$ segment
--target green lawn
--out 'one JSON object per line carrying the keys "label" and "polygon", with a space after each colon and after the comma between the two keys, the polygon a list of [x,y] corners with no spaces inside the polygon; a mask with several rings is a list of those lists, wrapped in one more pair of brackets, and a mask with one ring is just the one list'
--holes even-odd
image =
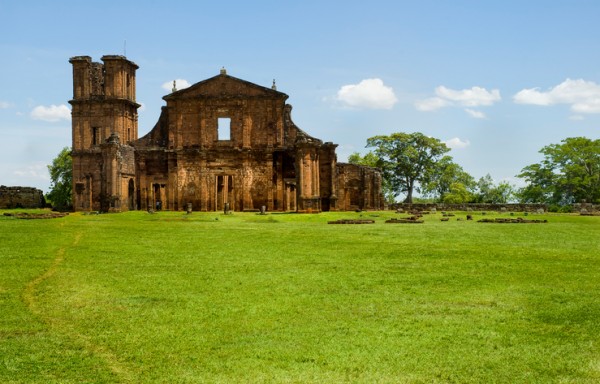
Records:
{"label": "green lawn", "polygon": [[[28,221],[0,215],[0,382],[5,383],[342,383],[600,383],[600,218],[565,215],[531,215],[527,218],[548,219],[547,224],[499,224],[477,223],[482,213],[474,213],[475,221],[457,221],[466,215],[460,212],[448,222],[440,222],[441,214],[425,216],[425,224],[384,224],[386,218],[406,216],[388,212],[297,214],[241,214],[161,212],[133,212],[118,214],[94,215],[72,214],[64,218]],[[343,218],[374,218],[375,225],[327,225],[328,221]]]}

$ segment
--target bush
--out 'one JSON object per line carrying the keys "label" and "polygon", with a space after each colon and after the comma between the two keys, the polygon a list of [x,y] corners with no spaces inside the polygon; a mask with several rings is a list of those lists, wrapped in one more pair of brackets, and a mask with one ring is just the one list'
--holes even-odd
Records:
{"label": "bush", "polygon": [[554,204],[548,206],[548,212],[558,213],[561,208],[559,205]]}
{"label": "bush", "polygon": [[54,159],[52,164],[47,166],[50,174],[51,182],[51,191],[45,196],[47,200],[51,202],[53,208],[62,211],[72,210],[72,164],[71,151],[69,147],[65,147],[61,151],[55,159]]}
{"label": "bush", "polygon": [[557,211],[560,213],[572,213],[573,211],[573,207],[570,205],[567,205],[560,207],[561,208]]}

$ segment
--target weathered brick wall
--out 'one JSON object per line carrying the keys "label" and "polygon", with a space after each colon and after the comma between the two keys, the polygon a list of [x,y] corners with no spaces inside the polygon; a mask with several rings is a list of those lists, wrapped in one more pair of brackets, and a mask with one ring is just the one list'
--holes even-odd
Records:
{"label": "weathered brick wall", "polygon": [[338,202],[337,209],[342,210],[356,210],[360,209],[369,210],[379,210],[384,209],[384,201],[381,189],[381,173],[376,168],[346,163],[337,163],[338,185]]}
{"label": "weathered brick wall", "polygon": [[97,211],[101,209],[100,199],[102,176],[102,154],[99,147],[94,149],[83,151],[73,151],[72,159],[73,163],[73,206],[76,211],[83,210],[93,210]]}
{"label": "weathered brick wall", "polygon": [[[171,94],[164,97],[167,103],[168,123],[168,138],[167,145],[176,149],[189,148],[246,148],[281,147],[284,143],[284,104],[288,96],[283,93],[228,76],[223,70],[220,75],[202,82],[194,86]],[[219,127],[219,118],[230,118],[230,127]]]}
{"label": "weathered brick wall", "polygon": [[119,147],[118,153],[120,165],[120,171],[122,175],[126,175],[133,176],[135,175],[135,151],[133,147],[125,145]]}
{"label": "weathered brick wall", "polygon": [[43,208],[46,204],[42,191],[38,189],[30,187],[22,187],[16,186],[12,187],[4,186],[0,186],[0,209],[25,208]]}

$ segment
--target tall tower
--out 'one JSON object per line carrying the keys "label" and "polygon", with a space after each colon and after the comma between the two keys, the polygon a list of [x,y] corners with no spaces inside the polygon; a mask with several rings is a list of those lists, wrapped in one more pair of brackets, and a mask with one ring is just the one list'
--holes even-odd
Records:
{"label": "tall tower", "polygon": [[122,168],[131,169],[131,167],[123,167],[118,163],[123,158],[118,153],[130,147],[126,144],[138,138],[138,115],[137,110],[140,106],[135,100],[135,75],[138,66],[123,56],[113,55],[106,55],[101,58],[103,63],[93,62],[89,56],[76,56],[69,60],[73,67],[73,99],[68,102],[72,105],[72,148],[73,170],[73,202],[75,210],[106,210],[110,208],[120,208],[123,199],[121,174],[117,174]]}
{"label": "tall tower", "polygon": [[69,61],[73,66],[73,100],[69,101],[72,106],[73,150],[89,149],[102,143],[114,133],[118,135],[121,142],[126,143],[138,139],[138,118],[137,109],[141,106],[135,102],[136,89],[135,73],[139,66],[122,56],[107,55],[102,57],[103,64],[92,62],[90,56],[82,56],[72,57]]}

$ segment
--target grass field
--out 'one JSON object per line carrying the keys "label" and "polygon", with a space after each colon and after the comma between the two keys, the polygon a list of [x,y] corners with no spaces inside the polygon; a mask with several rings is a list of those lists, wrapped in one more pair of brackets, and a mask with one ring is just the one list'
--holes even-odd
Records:
{"label": "grass field", "polygon": [[[236,213],[226,216],[219,213],[131,212],[119,214],[95,215],[72,214],[60,219],[24,220],[0,215],[0,382],[9,383],[451,383],[600,383],[600,217],[537,215],[528,218],[549,219],[547,224],[490,224],[472,221],[457,221],[464,213],[442,223],[440,214],[425,216],[425,224],[385,224],[384,219],[401,216],[390,212],[367,213],[269,214]],[[327,221],[343,218],[374,218],[375,225],[327,225]]]}

